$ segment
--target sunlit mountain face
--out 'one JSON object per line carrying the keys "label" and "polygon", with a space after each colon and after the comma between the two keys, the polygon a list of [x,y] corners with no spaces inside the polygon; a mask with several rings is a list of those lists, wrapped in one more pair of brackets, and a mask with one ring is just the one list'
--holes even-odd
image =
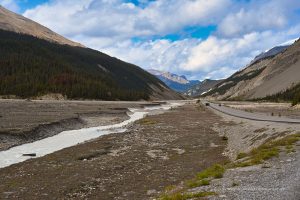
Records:
{"label": "sunlit mountain face", "polygon": [[189,80],[183,75],[179,76],[179,75],[168,72],[161,71],[152,69],[151,68],[148,72],[154,75],[162,81],[169,87],[174,90],[178,92],[183,92],[197,84],[201,82],[198,80]]}

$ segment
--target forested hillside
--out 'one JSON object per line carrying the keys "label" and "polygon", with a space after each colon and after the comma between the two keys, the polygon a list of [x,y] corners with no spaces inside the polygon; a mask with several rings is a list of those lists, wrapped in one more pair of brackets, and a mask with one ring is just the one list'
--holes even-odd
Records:
{"label": "forested hillside", "polygon": [[41,95],[49,93],[60,93],[72,99],[86,98],[91,99],[116,100],[133,100],[148,99],[154,91],[150,86],[154,86],[162,91],[167,88],[163,83],[153,76],[136,66],[111,57],[98,51],[86,48],[68,46],[50,42],[27,35],[0,30],[0,95],[15,95],[24,98]]}

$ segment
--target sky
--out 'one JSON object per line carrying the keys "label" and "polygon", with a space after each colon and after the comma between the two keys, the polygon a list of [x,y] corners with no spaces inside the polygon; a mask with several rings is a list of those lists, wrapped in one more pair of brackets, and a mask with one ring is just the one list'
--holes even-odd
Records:
{"label": "sky", "polygon": [[81,43],[88,47],[101,51],[110,55],[135,64],[145,69],[154,69],[172,72],[181,75],[185,75],[190,79],[202,80],[207,78],[218,79],[227,77],[236,71],[244,67],[258,54],[275,46],[300,37],[300,0],[295,0],[0,0],[0,4],[5,7],[37,22],[70,39]]}

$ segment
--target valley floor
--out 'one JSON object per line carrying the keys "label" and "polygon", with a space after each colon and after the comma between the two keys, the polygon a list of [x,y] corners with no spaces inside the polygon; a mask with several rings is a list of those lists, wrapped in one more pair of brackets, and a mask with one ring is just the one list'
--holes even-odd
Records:
{"label": "valley floor", "polygon": [[59,151],[41,158],[29,160],[0,170],[0,199],[6,199],[88,199],[145,199],[157,197],[164,188],[171,184],[177,184],[181,181],[192,177],[194,173],[207,167],[216,162],[223,162],[228,159],[222,154],[227,143],[212,128],[215,122],[226,125],[219,117],[201,106],[193,104],[188,105],[168,111],[163,114],[149,116],[133,125],[128,132],[104,136],[92,141]]}
{"label": "valley floor", "polygon": [[[242,119],[224,114],[198,103],[188,102],[184,106],[173,109],[157,115],[151,115],[129,126],[127,132],[106,135],[94,140],[56,152],[41,158],[33,159],[4,168],[0,170],[0,199],[82,199],[123,200],[158,199],[166,189],[170,190],[184,187],[187,181],[193,179],[197,173],[217,163],[222,164],[235,161],[237,156],[241,153],[246,153],[266,142],[300,132],[300,124],[285,124],[270,122],[259,122],[251,120]],[[282,199],[287,196],[290,200],[299,197],[299,150],[299,143],[297,143],[292,152],[288,154],[283,151],[276,157],[260,165],[231,169],[227,170],[221,179],[212,180],[210,185],[188,188],[186,192],[193,193],[207,191],[215,192],[213,196],[206,197],[213,199]],[[279,188],[281,192],[275,191]]]}

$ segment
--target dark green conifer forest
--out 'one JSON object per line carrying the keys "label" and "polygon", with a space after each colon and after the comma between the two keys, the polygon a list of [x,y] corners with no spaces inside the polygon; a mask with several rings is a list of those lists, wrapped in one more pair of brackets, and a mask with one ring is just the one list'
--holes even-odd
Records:
{"label": "dark green conifer forest", "polygon": [[0,30],[0,95],[15,95],[22,98],[26,98],[33,97],[49,93],[60,93],[71,99],[91,99],[114,100],[133,100],[148,99],[152,92],[149,85],[154,85],[160,88],[163,83],[153,76],[136,66],[122,61],[116,58],[111,57],[98,51],[86,48],[74,47],[53,43],[27,35]]}

